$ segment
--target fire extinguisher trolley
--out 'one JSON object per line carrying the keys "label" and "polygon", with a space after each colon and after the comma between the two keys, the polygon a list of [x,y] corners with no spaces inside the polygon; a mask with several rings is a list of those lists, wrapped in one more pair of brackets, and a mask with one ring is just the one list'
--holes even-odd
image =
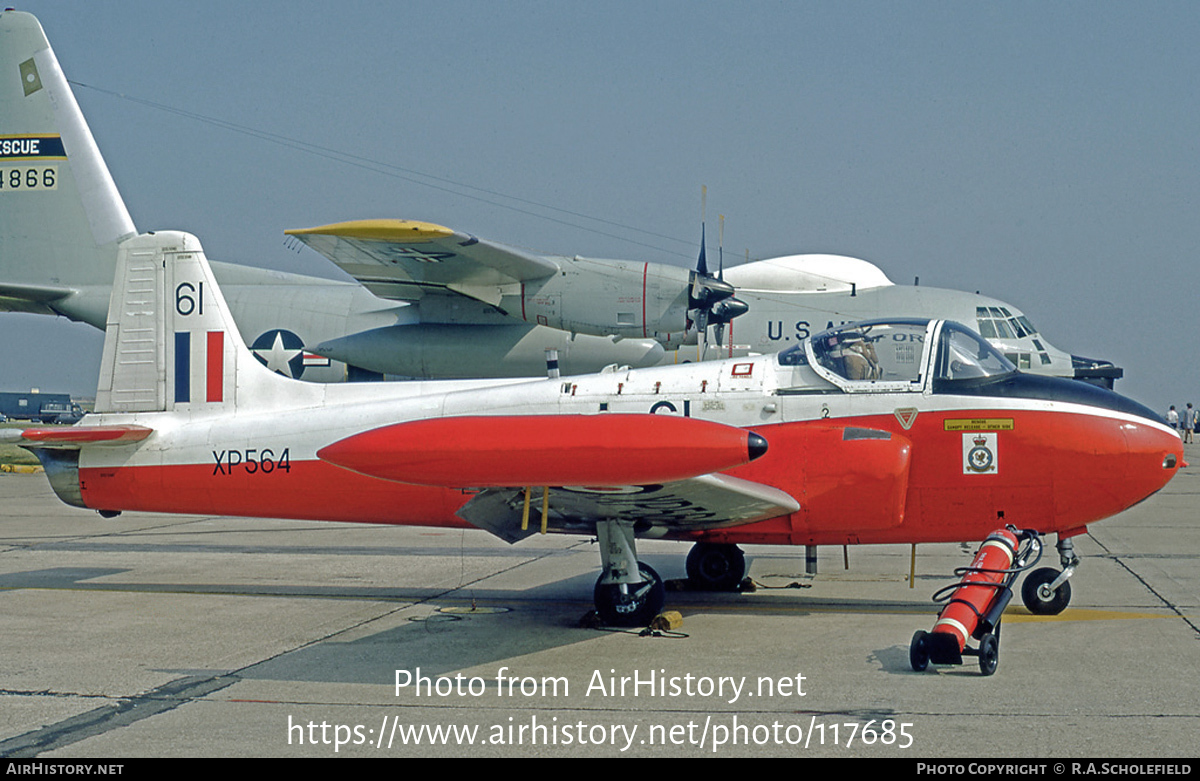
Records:
{"label": "fire extinguisher trolley", "polygon": [[[1042,547],[1038,532],[1031,530],[1020,530],[1008,525],[991,533],[980,547],[971,565],[953,571],[960,581],[941,589],[932,596],[935,602],[945,602],[931,633],[921,630],[915,632],[910,645],[910,664],[915,671],[924,671],[930,664],[962,665],[964,656],[978,656],[981,673],[987,677],[997,670],[1001,617],[1013,595],[1012,586],[1018,575],[1036,564],[1041,557]],[[976,649],[967,646],[969,637],[979,642]]]}

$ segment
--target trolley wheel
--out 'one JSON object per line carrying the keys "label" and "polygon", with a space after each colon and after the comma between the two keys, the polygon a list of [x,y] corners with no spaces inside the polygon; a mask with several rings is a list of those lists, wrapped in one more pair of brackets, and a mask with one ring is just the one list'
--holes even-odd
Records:
{"label": "trolley wheel", "polygon": [[910,663],[914,671],[918,672],[922,672],[926,670],[928,666],[930,658],[928,643],[928,633],[923,630],[918,630],[913,636],[910,646]]}
{"label": "trolley wheel", "polygon": [[995,672],[998,666],[998,661],[999,643],[995,635],[987,632],[981,639],[978,651],[979,663],[982,675],[989,676]]}
{"label": "trolley wheel", "polygon": [[1071,598],[1071,590],[1069,582],[1065,582],[1055,591],[1049,590],[1049,584],[1059,576],[1059,571],[1052,568],[1040,568],[1027,575],[1022,586],[1022,600],[1031,613],[1038,615],[1057,615],[1067,607]]}

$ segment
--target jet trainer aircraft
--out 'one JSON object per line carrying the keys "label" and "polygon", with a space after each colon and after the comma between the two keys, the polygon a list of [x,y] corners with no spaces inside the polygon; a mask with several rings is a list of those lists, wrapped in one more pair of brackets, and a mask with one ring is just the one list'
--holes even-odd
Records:
{"label": "jet trainer aircraft", "polygon": [[[864,261],[816,254],[764,260],[725,270],[724,281],[707,272],[654,263],[538,255],[428,223],[398,220],[367,220],[289,231],[358,279],[358,284],[212,262],[236,321],[260,361],[285,376],[320,382],[382,374],[406,377],[514,377],[541,374],[547,349],[556,349],[563,374],[589,373],[613,363],[638,367],[696,359],[697,347],[676,351],[680,343],[708,342],[710,329],[742,343],[739,353],[779,351],[832,324],[880,316],[946,317],[973,325],[1026,371],[1111,382],[1122,371],[1105,362],[1076,358],[1051,346],[1015,306],[967,292],[893,285],[878,268]],[[31,14],[0,11],[0,241],[0,310],[59,314],[103,329],[119,242],[138,234],[40,25]]]}
{"label": "jet trainer aircraft", "polygon": [[597,535],[603,569],[593,592],[597,613],[609,624],[644,625],[663,608],[662,578],[636,558],[639,537],[693,541],[688,576],[716,587],[740,581],[746,565],[738,544],[834,545],[978,540],[1008,524],[1055,534],[1064,571],[1045,568],[1028,575],[1023,593],[1031,610],[1054,613],[1066,607],[1076,558],[1072,537],[1161,489],[1183,465],[1182,440],[1154,412],[1110,391],[1070,380],[1023,374],[977,334],[953,322],[904,319],[861,323],[821,332],[779,354],[564,378],[315,385],[282,377],[257,362],[242,340],[197,238],[169,230],[120,240],[95,411],[73,428],[33,428],[4,435],[37,453],[59,498],[108,516],[125,510],[273,517],[484,529],[513,544],[538,532]]}

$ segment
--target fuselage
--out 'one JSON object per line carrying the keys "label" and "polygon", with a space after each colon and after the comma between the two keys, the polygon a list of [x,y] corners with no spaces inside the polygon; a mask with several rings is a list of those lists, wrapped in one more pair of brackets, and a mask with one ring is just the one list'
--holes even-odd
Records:
{"label": "fuselage", "polygon": [[240,404],[236,414],[170,413],[89,416],[86,425],[137,424],[154,428],[154,436],[138,445],[85,448],[78,463],[82,504],[100,510],[138,510],[459,527],[470,526],[455,514],[476,493],[471,489],[418,486],[356,474],[318,459],[316,451],[350,435],[401,422],[451,416],[647,413],[686,415],[751,430],[768,440],[767,454],[727,474],[782,490],[801,504],[797,512],[741,526],[660,536],[743,543],[810,544],[952,541],[979,539],[1002,524],[1070,534],[1144,499],[1164,485],[1183,461],[1180,438],[1151,412],[1111,392],[1090,388],[1080,396],[1073,381],[1040,378],[1026,389],[1019,373],[977,377],[957,359],[924,347],[936,335],[915,324],[907,329],[874,331],[885,369],[874,379],[853,378],[841,358],[842,376],[830,371],[809,351],[675,367],[610,371],[591,376],[530,381],[441,382],[337,386],[293,385],[307,388],[285,404]]}

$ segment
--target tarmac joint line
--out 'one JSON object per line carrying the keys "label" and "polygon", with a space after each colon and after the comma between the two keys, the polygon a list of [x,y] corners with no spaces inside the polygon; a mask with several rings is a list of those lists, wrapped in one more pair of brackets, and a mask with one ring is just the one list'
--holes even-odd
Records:
{"label": "tarmac joint line", "polygon": [[225,688],[240,680],[237,675],[190,676],[174,680],[138,695],[122,698],[114,703],[96,708],[64,720],[0,742],[0,757],[30,758],[174,709],[184,704]]}

